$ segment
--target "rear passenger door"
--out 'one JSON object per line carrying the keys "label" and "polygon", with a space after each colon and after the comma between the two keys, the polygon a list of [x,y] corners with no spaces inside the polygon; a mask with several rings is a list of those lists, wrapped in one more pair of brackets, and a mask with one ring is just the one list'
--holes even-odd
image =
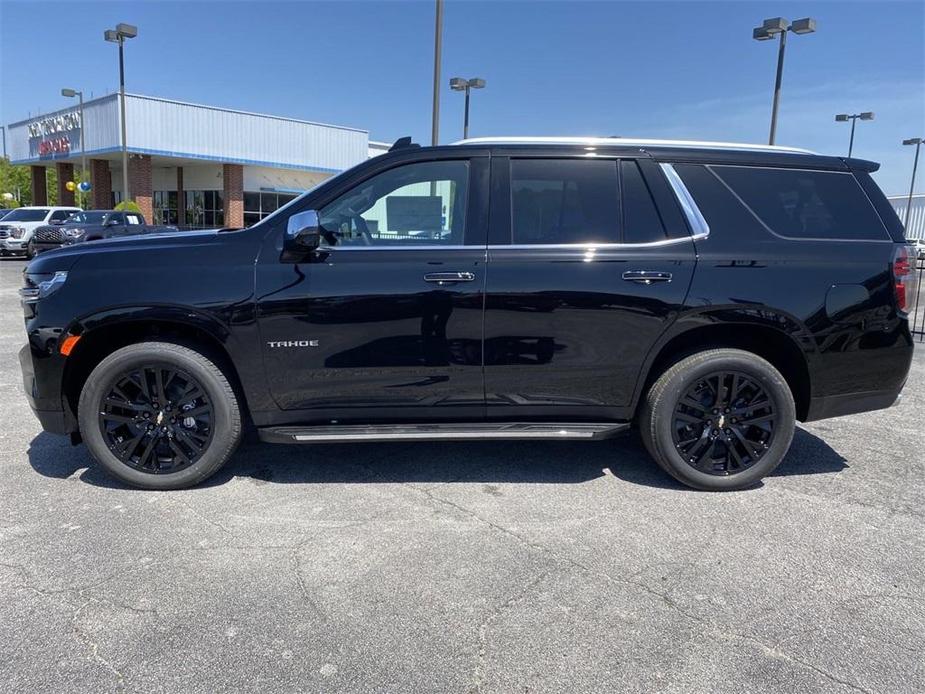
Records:
{"label": "rear passenger door", "polygon": [[682,308],[695,267],[695,252],[690,230],[662,169],[649,159],[527,157],[492,157],[492,202],[486,288],[485,343],[485,386],[489,417],[530,417],[535,416],[619,418],[627,416],[638,374],[652,345]]}

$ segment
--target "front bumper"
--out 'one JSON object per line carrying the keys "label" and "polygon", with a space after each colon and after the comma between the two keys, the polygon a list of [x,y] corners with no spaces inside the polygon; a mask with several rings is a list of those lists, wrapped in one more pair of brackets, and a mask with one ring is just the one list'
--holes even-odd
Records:
{"label": "front bumper", "polygon": [[7,253],[25,253],[27,248],[27,243],[21,239],[8,238],[0,240],[0,251]]}
{"label": "front bumper", "polygon": [[37,378],[34,366],[31,346],[27,344],[19,351],[19,359],[23,378],[24,390],[30,406],[45,431],[56,434],[68,434],[77,430],[76,422],[72,414],[64,409],[60,395],[60,386],[55,393],[42,392],[50,390],[48,381],[57,380],[60,385],[60,379]]}

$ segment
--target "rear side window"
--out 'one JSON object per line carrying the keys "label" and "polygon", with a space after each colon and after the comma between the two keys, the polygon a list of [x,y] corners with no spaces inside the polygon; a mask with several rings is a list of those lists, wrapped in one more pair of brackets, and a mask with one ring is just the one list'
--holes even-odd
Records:
{"label": "rear side window", "polygon": [[511,161],[511,216],[514,244],[571,244],[592,242],[619,243],[619,216],[617,168],[614,161],[600,160],[588,160],[516,159]]}
{"label": "rear side window", "polygon": [[746,204],[754,215],[775,234],[783,237],[800,239],[888,240],[888,236],[878,215],[852,174],[838,172],[714,165],[709,168]]}
{"label": "rear side window", "polygon": [[638,164],[634,161],[621,161],[621,171],[624,243],[643,243],[663,240],[667,239],[665,230],[650,191],[642,175]]}

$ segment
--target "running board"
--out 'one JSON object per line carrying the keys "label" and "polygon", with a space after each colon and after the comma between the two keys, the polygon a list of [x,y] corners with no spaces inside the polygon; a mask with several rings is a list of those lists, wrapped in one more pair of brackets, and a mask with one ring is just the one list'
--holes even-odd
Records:
{"label": "running board", "polygon": [[258,435],[261,440],[274,443],[329,443],[363,441],[390,441],[433,440],[450,441],[479,440],[596,440],[608,438],[630,428],[630,423],[489,423],[475,423],[378,424],[370,425],[328,425],[304,427],[288,426],[259,428]]}

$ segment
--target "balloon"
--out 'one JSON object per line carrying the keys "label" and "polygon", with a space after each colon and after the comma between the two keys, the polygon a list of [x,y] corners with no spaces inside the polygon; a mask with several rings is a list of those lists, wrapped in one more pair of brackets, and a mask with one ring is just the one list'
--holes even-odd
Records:
{"label": "balloon", "polygon": [[65,185],[66,190],[70,192],[74,192],[77,186],[76,185],[73,181],[67,181]]}
{"label": "balloon", "polygon": [[89,181],[82,181],[79,185],[78,187],[80,191],[84,192],[88,192],[90,191],[92,187]]}

